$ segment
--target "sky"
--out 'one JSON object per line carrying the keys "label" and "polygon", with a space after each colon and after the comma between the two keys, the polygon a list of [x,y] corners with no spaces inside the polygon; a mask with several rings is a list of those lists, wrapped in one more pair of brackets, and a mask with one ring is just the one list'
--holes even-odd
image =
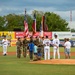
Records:
{"label": "sky", "polygon": [[[0,0],[0,16],[3,16],[9,14],[15,13],[16,14],[24,14],[25,9],[25,7],[27,11],[28,12],[26,13],[31,15],[32,11],[35,10],[46,12],[53,12],[59,15],[69,23],[68,27],[69,26],[71,28],[75,28],[75,24],[74,26],[75,22],[75,0]],[[70,14],[71,16],[70,12],[72,11],[72,22],[70,22]]]}

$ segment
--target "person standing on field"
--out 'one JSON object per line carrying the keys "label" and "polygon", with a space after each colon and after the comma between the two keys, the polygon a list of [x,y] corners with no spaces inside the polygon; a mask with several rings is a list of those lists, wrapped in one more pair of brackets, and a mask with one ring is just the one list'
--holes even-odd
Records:
{"label": "person standing on field", "polygon": [[34,41],[34,43],[38,46],[40,44],[39,39],[37,36]]}
{"label": "person standing on field", "polygon": [[[64,54],[65,52],[65,46],[64,45],[66,41],[67,41],[67,38],[64,38],[64,44],[63,43],[64,50]],[[66,58],[66,53],[65,55],[65,60]]]}
{"label": "person standing on field", "polygon": [[29,51],[30,61],[33,61],[33,56],[34,46],[33,37],[31,35],[30,40],[30,41],[28,45]]}
{"label": "person standing on field", "polygon": [[20,58],[21,56],[21,51],[22,43],[20,38],[18,38],[16,43],[17,49],[17,57]]}
{"label": "person standing on field", "polygon": [[58,57],[58,59],[60,59],[59,46],[60,43],[59,38],[58,40],[56,33],[54,36],[55,38],[53,40],[53,56],[54,60],[57,52]]}
{"label": "person standing on field", "polygon": [[[50,46],[51,42],[48,38],[48,36],[45,37],[47,38],[43,40],[44,50],[44,58],[45,60],[50,59]],[[47,59],[47,57],[48,57],[48,58]]]}
{"label": "person standing on field", "polygon": [[70,54],[71,44],[69,40],[69,38],[67,38],[65,44],[64,42],[65,54],[65,58],[68,59],[69,58],[70,60]]}
{"label": "person standing on field", "polygon": [[23,56],[26,57],[27,52],[27,48],[28,44],[27,46],[28,43],[26,39],[26,36],[24,36],[23,45]]}
{"label": "person standing on field", "polygon": [[42,56],[41,47],[41,45],[39,45],[37,51],[38,60],[41,60]]}
{"label": "person standing on field", "polygon": [[7,55],[7,51],[8,41],[6,38],[6,36],[4,36],[4,39],[2,41],[3,51],[3,55],[6,56]]}
{"label": "person standing on field", "polygon": [[41,48],[42,56],[44,59],[44,47],[43,43],[44,37],[40,37],[40,42]]}
{"label": "person standing on field", "polygon": [[38,47],[35,43],[34,45],[34,52],[33,50],[34,54],[34,61],[37,61],[38,55],[37,57],[38,50],[37,52]]}

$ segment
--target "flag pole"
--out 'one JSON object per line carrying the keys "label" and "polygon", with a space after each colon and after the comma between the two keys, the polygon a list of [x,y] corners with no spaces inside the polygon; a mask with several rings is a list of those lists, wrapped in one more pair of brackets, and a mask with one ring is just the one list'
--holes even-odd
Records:
{"label": "flag pole", "polygon": [[34,30],[36,33],[36,13],[34,13],[34,22],[35,26]]}
{"label": "flag pole", "polygon": [[41,21],[42,28],[41,29],[41,36],[42,38],[44,33],[43,30],[43,22]]}
{"label": "flag pole", "polygon": [[36,14],[34,12],[33,17],[32,29],[33,30],[32,37],[36,32]]}
{"label": "flag pole", "polygon": [[25,16],[26,14],[26,7],[25,9]]}
{"label": "flag pole", "polygon": [[42,16],[41,26],[42,24],[41,36],[42,38],[44,35],[44,16]]}
{"label": "flag pole", "polygon": [[27,20],[26,14],[26,10],[25,8],[25,13],[24,24],[24,36],[28,36],[27,37],[29,36],[29,32]]}
{"label": "flag pole", "polygon": [[25,10],[25,19],[27,22],[26,13],[26,7]]}

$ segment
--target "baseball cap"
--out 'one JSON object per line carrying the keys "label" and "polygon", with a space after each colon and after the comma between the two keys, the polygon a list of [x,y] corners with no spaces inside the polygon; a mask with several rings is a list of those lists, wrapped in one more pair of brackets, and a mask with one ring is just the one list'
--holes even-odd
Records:
{"label": "baseball cap", "polygon": [[58,34],[54,33],[54,36]]}

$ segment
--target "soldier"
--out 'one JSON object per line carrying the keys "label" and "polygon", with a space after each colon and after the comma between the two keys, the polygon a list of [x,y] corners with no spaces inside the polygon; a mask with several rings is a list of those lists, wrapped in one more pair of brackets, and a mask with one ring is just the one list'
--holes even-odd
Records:
{"label": "soldier", "polygon": [[43,43],[44,37],[41,37],[40,42],[41,48],[42,56],[44,59],[44,47]]}
{"label": "soldier", "polygon": [[24,36],[23,45],[23,56],[26,57],[27,51],[28,41],[26,40],[26,36]]}
{"label": "soldier", "polygon": [[39,39],[40,38],[36,37],[34,43],[38,46],[40,44]]}
{"label": "soldier", "polygon": [[21,49],[22,43],[20,38],[18,38],[16,43],[17,49],[17,57],[20,58],[21,56]]}

